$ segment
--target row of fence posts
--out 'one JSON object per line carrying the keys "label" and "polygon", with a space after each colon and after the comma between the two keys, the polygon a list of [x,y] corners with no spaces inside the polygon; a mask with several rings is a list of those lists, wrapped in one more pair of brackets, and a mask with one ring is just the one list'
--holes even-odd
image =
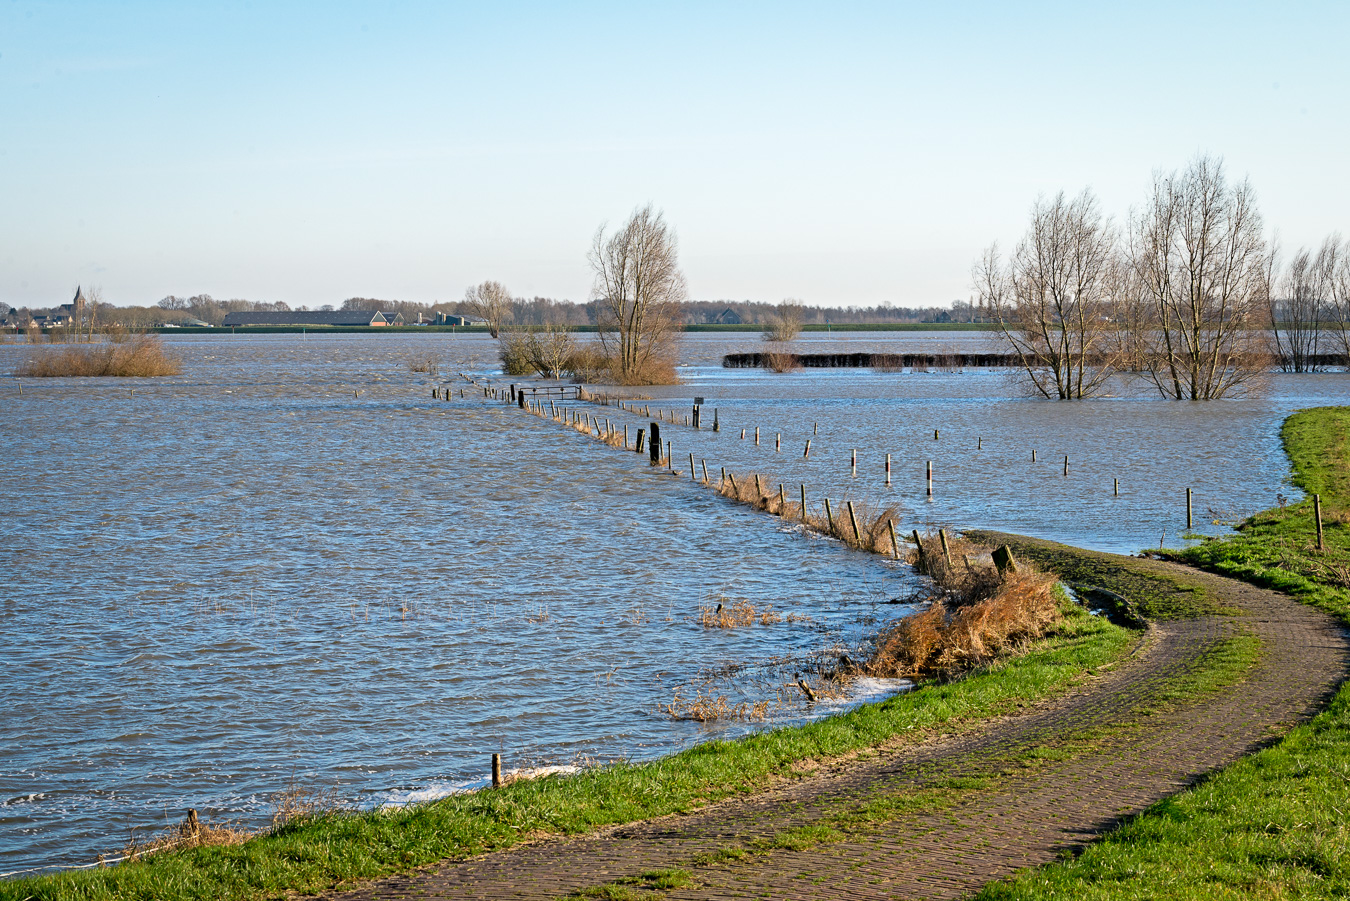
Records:
{"label": "row of fence posts", "polygon": [[[647,446],[651,465],[659,465],[661,458],[660,422],[650,421],[650,441],[644,429],[638,428],[634,451],[640,454]],[[1313,501],[1318,550],[1324,550],[1324,533],[1319,494],[1313,494]],[[1188,487],[1185,493],[1186,529],[1194,529],[1193,489]],[[934,470],[932,460],[927,460],[925,467],[925,496],[931,499],[934,495]],[[512,384],[509,388],[509,398],[523,409],[527,408],[525,391]],[[701,429],[701,404],[695,403],[685,423]],[[886,486],[892,486],[892,454],[886,453],[884,468],[884,481]],[[852,475],[856,478],[858,465],[857,448],[851,449],[850,466]],[[485,397],[506,397],[508,393],[484,386]],[[715,407],[712,431],[720,432],[719,411]],[[1062,467],[1063,475],[1069,476],[1070,456],[1064,455]],[[636,413],[635,406],[619,400],[618,405],[627,412]],[[809,459],[812,440],[807,438],[802,459]],[[1120,497],[1120,484],[1117,476],[1113,481],[1113,496]],[[779,431],[775,436],[775,451],[781,451],[782,435]],[[760,427],[756,426],[753,434],[755,446],[760,446]],[[692,452],[689,456],[691,477],[697,479]],[[556,419],[557,409],[551,397],[549,403],[550,414]],[[671,442],[667,441],[666,460],[671,461]],[[446,400],[451,399],[451,389],[447,386],[443,392]],[[1031,448],[1031,462],[1037,462],[1037,450]],[[624,433],[624,447],[628,447],[627,428],[625,424]],[[940,429],[934,429],[934,441],[940,440]],[[805,517],[805,486],[803,485],[803,517]],[[813,435],[818,435],[818,423],[813,422]],[[982,435],[977,440],[977,450],[982,448]],[[742,439],[746,439],[747,429],[743,428],[740,434]],[[437,398],[439,389],[432,388],[432,397]],[[832,519],[826,498],[827,519]],[[477,381],[460,374],[477,387]],[[643,406],[643,414],[650,415],[648,406]],[[670,422],[675,422],[673,409],[670,413]],[[606,396],[603,400],[607,406],[609,401]],[[606,419],[606,430],[610,426]],[[704,469],[706,481],[706,460]]]}

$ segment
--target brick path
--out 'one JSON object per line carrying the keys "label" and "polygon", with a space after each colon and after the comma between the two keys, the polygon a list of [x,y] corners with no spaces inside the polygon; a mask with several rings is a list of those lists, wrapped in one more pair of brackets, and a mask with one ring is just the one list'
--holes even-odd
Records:
{"label": "brick path", "polygon": [[[1260,746],[1315,712],[1349,673],[1350,637],[1333,618],[1274,592],[1187,569],[1186,576],[1241,613],[1157,624],[1133,658],[1070,696],[951,740],[889,751],[834,767],[753,797],[723,802],[692,814],[630,824],[585,837],[550,840],[381,881],[333,896],[344,901],[381,898],[458,899],[553,898],[652,870],[675,867],[692,873],[694,884],[663,893],[669,900],[714,898],[961,898],[996,878],[1055,859],[1061,851],[1090,841],[1114,823]],[[1261,660],[1242,683],[1194,702],[1150,712],[1161,683],[1187,672],[1212,645],[1242,628],[1255,632],[1262,644]],[[834,824],[834,841],[800,849],[761,850],[789,830],[824,822]],[[859,820],[862,806],[911,797],[925,787],[941,804]],[[950,792],[951,779],[993,776],[982,790]],[[1059,751],[1077,735],[1096,736],[1073,752]],[[734,861],[728,849],[757,851]],[[1131,561],[1165,571],[1171,563]],[[722,862],[708,862],[720,850]]]}

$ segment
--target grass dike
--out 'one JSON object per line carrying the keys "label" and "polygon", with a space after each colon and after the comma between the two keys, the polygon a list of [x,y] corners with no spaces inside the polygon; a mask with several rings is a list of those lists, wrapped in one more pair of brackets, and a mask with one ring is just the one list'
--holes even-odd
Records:
{"label": "grass dike", "polygon": [[[1272,745],[1226,768],[1192,788],[1153,805],[1068,860],[1025,872],[1013,879],[986,887],[977,897],[983,901],[1028,901],[1053,898],[1284,899],[1350,898],[1350,685],[1343,684],[1323,711]],[[1350,624],[1350,406],[1302,410],[1287,418],[1280,433],[1293,470],[1292,482],[1309,495],[1305,500],[1258,513],[1240,524],[1236,533],[1162,556],[1284,593],[1328,612]],[[1323,548],[1318,549],[1312,495],[1320,495],[1324,524]]]}

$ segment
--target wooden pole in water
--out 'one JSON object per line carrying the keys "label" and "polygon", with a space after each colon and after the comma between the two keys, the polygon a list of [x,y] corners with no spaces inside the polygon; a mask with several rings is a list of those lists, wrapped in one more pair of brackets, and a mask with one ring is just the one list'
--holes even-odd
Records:
{"label": "wooden pole in water", "polygon": [[1064,459],[1063,468],[1063,473],[1066,477],[1069,473],[1069,456],[1065,455]]}
{"label": "wooden pole in water", "polygon": [[746,429],[742,428],[740,435],[740,440],[744,440],[746,436]]}
{"label": "wooden pole in water", "polygon": [[926,470],[927,496],[932,498],[933,492],[933,475],[932,460],[927,461]]}
{"label": "wooden pole in water", "polygon": [[890,487],[891,484],[891,454],[887,452],[885,459],[885,484]]}
{"label": "wooden pole in water", "polygon": [[689,459],[691,474],[691,481],[696,481],[697,479],[696,468],[694,463],[694,459],[692,453],[689,454]]}
{"label": "wooden pole in water", "polygon": [[724,469],[725,476],[728,480],[731,486],[733,495],[738,498],[739,493],[734,476],[734,474],[728,473],[727,474]]}
{"label": "wooden pole in water", "polygon": [[1118,478],[1113,478],[1113,496],[1118,497],[1119,495],[1119,482]]}
{"label": "wooden pole in water", "polygon": [[776,452],[781,452],[781,432],[776,434],[775,448]]}
{"label": "wooden pole in water", "polygon": [[935,441],[939,440],[940,437],[940,433],[938,429],[934,429],[934,439]]}
{"label": "wooden pole in water", "polygon": [[756,498],[761,500],[764,496],[761,480],[759,474],[754,474]]}
{"label": "wooden pole in water", "polygon": [[888,525],[890,536],[892,542],[893,558],[895,559],[899,559],[898,541],[894,523],[894,520],[888,520]]}
{"label": "wooden pole in water", "polygon": [[818,423],[813,422],[813,435],[818,435]]}
{"label": "wooden pole in water", "polygon": [[912,536],[917,548],[916,568],[922,571],[927,569],[926,555],[917,529],[912,530]]}
{"label": "wooden pole in water", "polygon": [[629,445],[628,440],[628,426],[626,423],[624,426],[624,449],[627,449]]}
{"label": "wooden pole in water", "polygon": [[492,787],[497,788],[501,786],[502,782],[501,759],[499,753],[493,753],[491,761],[491,769]]}
{"label": "wooden pole in water", "polygon": [[950,571],[952,567],[949,544],[946,534],[945,529],[939,529],[939,537],[946,567]]}
{"label": "wooden pole in water", "polygon": [[811,439],[808,439],[805,446],[803,457],[803,459],[808,459],[811,446]]}
{"label": "wooden pole in water", "polygon": [[851,462],[852,475],[856,478],[857,462],[857,453],[856,448],[852,449]]}
{"label": "wooden pole in water", "polygon": [[706,464],[706,459],[702,459],[701,461],[703,472],[703,481],[706,486],[710,481]]}
{"label": "wooden pole in water", "polygon": [[835,527],[829,498],[827,496],[824,500],[824,506],[827,518],[827,522],[829,529],[831,535],[835,534]]}
{"label": "wooden pole in water", "polygon": [[807,515],[806,492],[804,483],[800,483],[801,509],[800,511],[803,524],[807,522]]}
{"label": "wooden pole in water", "polygon": [[1320,494],[1315,493],[1312,497],[1316,528],[1317,548],[1319,551],[1324,550],[1324,538],[1321,507]]}
{"label": "wooden pole in water", "polygon": [[846,506],[854,536],[854,541],[860,548],[862,543],[860,531],[858,527],[853,502],[850,500],[846,502]]}
{"label": "wooden pole in water", "polygon": [[760,442],[760,428],[757,426],[754,433],[754,442],[755,446],[759,446]]}
{"label": "wooden pole in water", "polygon": [[724,465],[721,469],[721,474],[719,484],[719,490],[722,484],[726,483],[727,479],[727,473]]}
{"label": "wooden pole in water", "polygon": [[720,430],[719,413],[718,408],[714,408],[714,415],[713,432],[719,432]]}
{"label": "wooden pole in water", "polygon": [[660,458],[661,444],[659,424],[655,421],[649,422],[649,455],[650,465],[658,465]]}
{"label": "wooden pole in water", "polygon": [[978,437],[977,440],[977,450],[981,450],[982,448],[982,437]]}
{"label": "wooden pole in water", "polygon": [[786,508],[785,493],[784,485],[781,482],[778,488],[778,496],[780,507],[779,515],[781,515]]}
{"label": "wooden pole in water", "polygon": [[667,439],[666,446],[666,457],[669,469],[673,472],[672,442]]}
{"label": "wooden pole in water", "polygon": [[1191,529],[1193,525],[1192,488],[1186,488],[1186,511],[1187,529]]}
{"label": "wooden pole in water", "polygon": [[1035,463],[1037,459],[1036,455],[1036,451],[1033,447],[1031,455],[1031,462]]}

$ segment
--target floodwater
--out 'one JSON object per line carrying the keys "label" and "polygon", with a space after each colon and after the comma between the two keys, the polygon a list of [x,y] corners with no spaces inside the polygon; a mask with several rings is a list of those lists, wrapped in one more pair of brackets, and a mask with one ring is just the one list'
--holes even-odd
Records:
{"label": "floodwater", "polygon": [[[185,361],[183,376],[153,380],[44,380],[0,380],[0,456],[11,479],[0,501],[0,606],[6,650],[0,690],[0,871],[88,862],[196,808],[211,819],[264,824],[276,794],[294,786],[330,790],[356,806],[413,801],[483,783],[491,753],[502,752],[508,769],[648,757],[757,725],[674,720],[657,706],[704,688],[738,699],[779,698],[769,722],[798,721],[895,686],[860,685],[855,695],[812,710],[774,688],[809,654],[853,642],[879,619],[900,615],[917,581],[907,567],[843,547],[727,502],[689,480],[688,456],[798,492],[901,509],[900,527],[997,527],[1120,552],[1185,541],[1185,489],[1194,489],[1195,532],[1220,533],[1235,518],[1295,496],[1278,440],[1279,421],[1293,408],[1346,401],[1346,374],[1274,378],[1257,397],[1181,405],[1122,388],[1119,397],[1063,405],[1024,397],[1008,372],[724,371],[721,354],[758,347],[758,335],[688,335],[680,386],[648,390],[652,404],[685,416],[695,395],[718,413],[720,432],[664,424],[678,474],[477,393],[457,372],[502,383],[489,339],[459,335],[231,335],[170,337]],[[803,337],[802,350],[979,350],[987,339],[979,333],[846,333]],[[703,629],[699,609],[742,600],[780,612],[782,621],[731,630]],[[607,406],[572,405],[634,430],[650,421]],[[0,344],[0,373],[10,373],[27,348]],[[779,660],[779,666],[753,667],[703,681],[729,665]],[[426,354],[439,358],[439,376],[410,370]],[[431,387],[450,384],[452,400],[432,400]],[[925,495],[925,465],[934,463],[933,497]]]}

